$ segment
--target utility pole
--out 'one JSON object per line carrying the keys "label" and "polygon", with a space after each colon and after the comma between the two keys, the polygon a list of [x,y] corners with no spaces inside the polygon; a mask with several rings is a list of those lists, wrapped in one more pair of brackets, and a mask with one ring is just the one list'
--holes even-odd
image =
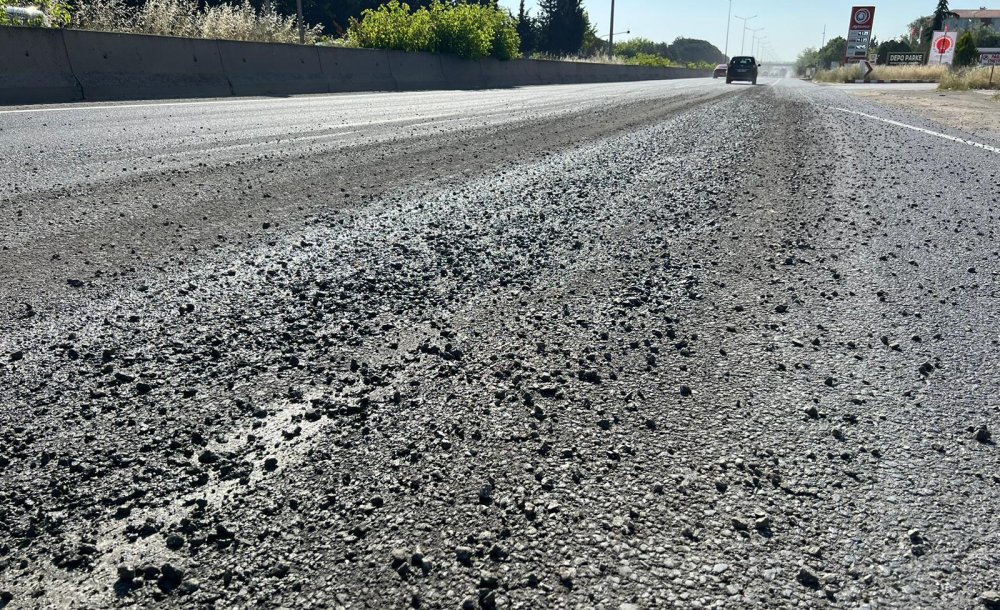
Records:
{"label": "utility pole", "polygon": [[744,17],[736,16],[735,18],[743,21],[743,27],[744,25],[743,34],[741,45],[741,56],[745,50],[745,39],[747,27],[747,23],[751,20],[754,19],[758,16],[756,15],[749,17]]}
{"label": "utility pole", "polygon": [[303,15],[303,9],[302,0],[297,0],[297,21],[299,41],[300,45],[305,43],[305,37]]}
{"label": "utility pole", "polygon": [[729,61],[728,51],[728,47],[730,39],[730,30],[732,18],[732,0],[729,0],[729,8],[727,22],[726,39],[724,55],[727,62]]}
{"label": "utility pole", "polygon": [[823,33],[822,39],[823,41],[820,48],[822,50],[825,46],[826,28],[826,24],[824,24]]}

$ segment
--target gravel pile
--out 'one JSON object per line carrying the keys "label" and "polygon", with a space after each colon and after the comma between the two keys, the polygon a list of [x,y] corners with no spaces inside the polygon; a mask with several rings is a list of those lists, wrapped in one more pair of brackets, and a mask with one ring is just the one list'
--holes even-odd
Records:
{"label": "gravel pile", "polygon": [[[914,193],[914,181],[890,171],[903,153],[915,171],[934,169],[932,140],[817,113],[819,92],[797,89],[753,91],[445,189],[399,191],[286,226],[261,220],[264,241],[253,247],[224,246],[184,270],[136,280],[118,299],[96,299],[73,318],[22,308],[0,344],[0,607],[482,608],[999,607],[1000,529],[995,292],[997,183],[973,199],[959,189]],[[888,179],[876,190],[839,171],[861,132],[901,143],[903,152],[861,145],[868,166]],[[978,169],[956,161],[946,166],[953,182],[973,181]],[[68,276],[65,289],[86,299],[89,282]]]}

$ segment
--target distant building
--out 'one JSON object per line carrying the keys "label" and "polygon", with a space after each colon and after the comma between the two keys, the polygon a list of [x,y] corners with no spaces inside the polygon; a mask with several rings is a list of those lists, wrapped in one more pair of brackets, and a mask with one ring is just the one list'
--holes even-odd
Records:
{"label": "distant building", "polygon": [[955,31],[962,32],[967,31],[976,27],[986,27],[1000,33],[1000,10],[981,8],[977,10],[953,9],[952,12],[956,13],[959,17],[947,19],[945,23],[949,31]]}

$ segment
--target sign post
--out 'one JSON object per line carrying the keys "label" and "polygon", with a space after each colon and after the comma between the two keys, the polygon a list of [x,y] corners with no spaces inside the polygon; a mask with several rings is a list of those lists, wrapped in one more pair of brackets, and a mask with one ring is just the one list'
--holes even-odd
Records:
{"label": "sign post", "polygon": [[958,32],[936,31],[933,33],[930,53],[929,64],[944,64],[951,65],[954,60],[954,55],[957,42]]}
{"label": "sign post", "polygon": [[980,55],[980,65],[984,67],[987,66],[991,67],[991,73],[989,85],[992,89],[994,78],[995,67],[1000,64],[1000,48],[984,48],[979,49]]}
{"label": "sign post", "polygon": [[845,63],[859,63],[868,60],[875,13],[875,6],[854,6],[852,10],[845,61]]}

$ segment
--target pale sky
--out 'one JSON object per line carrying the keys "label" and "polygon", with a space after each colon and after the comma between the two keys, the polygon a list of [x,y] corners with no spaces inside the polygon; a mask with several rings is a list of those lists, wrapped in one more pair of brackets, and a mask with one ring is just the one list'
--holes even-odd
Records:
{"label": "pale sky", "polygon": [[[874,35],[880,40],[887,40],[904,34],[908,24],[919,16],[932,14],[938,0],[874,0],[869,2],[846,0],[732,0],[732,15],[729,48],[729,55],[740,55],[743,42],[743,22],[735,17],[758,17],[749,21],[747,28],[765,28],[757,34],[769,48],[762,53],[762,58],[772,62],[776,60],[793,61],[803,49],[809,46],[819,47],[823,41],[823,32],[826,27],[826,40],[838,36],[847,36],[852,5],[876,5]],[[638,36],[669,43],[679,36],[708,40],[725,51],[728,0],[616,0],[615,33],[631,30],[631,35],[616,35],[616,41]],[[584,5],[602,38],[607,39],[611,0],[584,0]],[[980,0],[965,3],[952,0],[951,9],[976,8],[987,2]],[[501,4],[511,9],[516,16],[519,0],[500,0]],[[754,33],[747,32],[744,50],[749,55]],[[533,15],[537,15],[536,0],[525,0]]]}

